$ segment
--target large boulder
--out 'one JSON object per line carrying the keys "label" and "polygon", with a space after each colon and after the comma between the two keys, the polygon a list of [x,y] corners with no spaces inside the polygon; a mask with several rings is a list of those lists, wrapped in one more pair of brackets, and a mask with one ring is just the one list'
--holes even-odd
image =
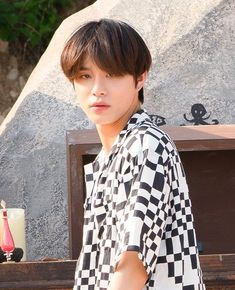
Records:
{"label": "large boulder", "polygon": [[66,19],[55,33],[50,44],[38,63],[14,106],[0,127],[0,198],[6,200],[10,207],[22,207],[26,209],[27,255],[28,259],[39,259],[45,256],[68,257],[67,189],[66,178],[66,155],[65,138],[66,130],[89,128],[93,126],[86,118],[79,107],[72,86],[63,75],[59,63],[60,55],[66,40],[77,27],[85,21],[97,18],[108,17],[124,20],[136,28],[143,36],[150,48],[153,58],[153,64],[145,90],[145,106],[150,113],[156,116],[155,120],[165,120],[167,125],[179,125],[196,124],[196,110],[205,108],[199,123],[234,123],[235,119],[234,85],[235,71],[235,23],[234,19],[235,7],[235,0],[200,0],[196,1],[180,0],[154,0],[150,1],[134,0],[98,0],[96,3]]}

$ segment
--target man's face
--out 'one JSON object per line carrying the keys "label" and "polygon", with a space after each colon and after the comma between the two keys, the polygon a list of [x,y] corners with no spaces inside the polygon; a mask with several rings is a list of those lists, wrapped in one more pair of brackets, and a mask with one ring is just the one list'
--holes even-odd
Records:
{"label": "man's face", "polygon": [[131,75],[118,76],[112,75],[102,70],[88,57],[84,61],[79,72],[74,82],[75,91],[76,93],[81,107],[91,121],[92,121],[97,125],[112,125],[125,119],[125,121],[139,108],[140,104],[138,98],[138,92],[142,85],[141,80],[136,84],[133,76]]}

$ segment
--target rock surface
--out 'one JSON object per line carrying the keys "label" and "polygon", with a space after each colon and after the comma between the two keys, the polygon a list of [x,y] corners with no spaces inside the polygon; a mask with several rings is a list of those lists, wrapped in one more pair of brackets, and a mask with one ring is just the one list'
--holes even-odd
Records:
{"label": "rock surface", "polygon": [[12,55],[8,47],[9,45],[7,41],[0,40],[0,125],[10,110],[20,94],[26,82],[25,80],[29,77],[34,67],[30,64],[26,63],[23,65],[21,60]]}
{"label": "rock surface", "polygon": [[39,259],[45,256],[64,258],[68,256],[67,194],[66,181],[66,157],[65,138],[66,130],[92,127],[78,106],[72,87],[62,74],[59,64],[59,58],[65,41],[76,27],[85,21],[102,17],[111,17],[129,22],[143,35],[151,50],[153,58],[153,64],[145,90],[145,106],[150,113],[164,117],[167,125],[194,124],[184,119],[184,113],[188,120],[195,119],[190,113],[201,104],[208,111],[204,115],[205,122],[212,123],[214,119],[221,123],[235,123],[235,91],[234,87],[235,67],[235,22],[234,18],[235,8],[235,0],[200,0],[196,1],[178,0],[153,0],[147,1],[137,0],[133,1],[127,0],[98,0],[95,4],[66,19],[57,30],[49,46],[31,75],[16,103],[0,127],[0,186],[1,198],[5,199],[11,207],[22,207],[26,209],[27,227],[27,253],[28,259]]}

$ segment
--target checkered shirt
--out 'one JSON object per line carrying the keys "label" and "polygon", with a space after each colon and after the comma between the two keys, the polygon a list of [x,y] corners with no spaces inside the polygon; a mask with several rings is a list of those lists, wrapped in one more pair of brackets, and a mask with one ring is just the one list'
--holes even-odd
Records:
{"label": "checkered shirt", "polygon": [[136,251],[148,274],[149,278],[143,290],[172,290],[176,289],[191,290],[205,290],[204,286],[199,261],[189,195],[184,171],[176,147],[167,134],[161,131],[150,119],[146,111],[141,109],[131,117],[125,128],[121,131],[114,144],[110,153],[105,156],[102,150],[94,162],[85,166],[85,173],[87,189],[87,195],[84,207],[83,247],[78,260],[76,269],[74,290],[102,290],[107,289],[121,255],[125,251]]}

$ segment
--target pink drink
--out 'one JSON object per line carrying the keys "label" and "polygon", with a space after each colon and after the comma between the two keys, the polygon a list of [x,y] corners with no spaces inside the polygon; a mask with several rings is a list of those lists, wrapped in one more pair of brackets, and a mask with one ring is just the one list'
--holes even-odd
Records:
{"label": "pink drink", "polygon": [[11,251],[12,252],[15,248],[14,241],[9,227],[7,214],[7,210],[5,208],[3,211],[3,225],[2,242],[1,247],[2,251],[6,252],[7,256],[9,256]]}

